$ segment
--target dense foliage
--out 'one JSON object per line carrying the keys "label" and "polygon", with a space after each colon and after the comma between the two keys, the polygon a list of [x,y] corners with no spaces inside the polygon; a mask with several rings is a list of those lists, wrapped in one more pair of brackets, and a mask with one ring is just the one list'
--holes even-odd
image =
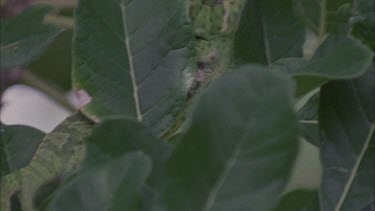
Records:
{"label": "dense foliage", "polygon": [[[375,200],[375,79],[374,58],[375,0],[110,0],[79,0],[76,5],[51,0],[49,4],[34,4],[13,17],[6,17],[1,20],[1,66],[2,90],[15,83],[25,83],[41,90],[74,113],[48,134],[27,126],[1,124],[1,211],[20,210],[57,210],[202,211],[373,211]],[[319,150],[322,171],[320,187],[316,190],[302,189],[289,191],[288,187],[301,145],[306,140]],[[75,91],[79,106],[75,109],[58,90],[71,89]],[[13,1],[2,2],[8,10]]]}

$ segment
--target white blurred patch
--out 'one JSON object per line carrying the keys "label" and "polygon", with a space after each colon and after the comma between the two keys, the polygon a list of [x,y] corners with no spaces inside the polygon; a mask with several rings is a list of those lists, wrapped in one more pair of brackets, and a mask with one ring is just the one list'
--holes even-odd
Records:
{"label": "white blurred patch", "polygon": [[0,116],[1,121],[5,124],[9,125],[16,124],[28,125],[39,129],[45,132],[50,132],[54,128],[62,121],[67,117],[71,115],[71,113],[56,103],[47,96],[39,91],[33,88],[23,85],[16,85],[7,89],[4,93],[1,100],[2,104]]}
{"label": "white blurred patch", "polygon": [[297,158],[295,164],[294,169],[290,178],[289,183],[284,191],[284,193],[295,190],[300,189],[310,189],[314,190],[319,188],[321,181],[322,167],[320,162],[319,149],[308,142],[304,140],[300,140],[300,146]]}

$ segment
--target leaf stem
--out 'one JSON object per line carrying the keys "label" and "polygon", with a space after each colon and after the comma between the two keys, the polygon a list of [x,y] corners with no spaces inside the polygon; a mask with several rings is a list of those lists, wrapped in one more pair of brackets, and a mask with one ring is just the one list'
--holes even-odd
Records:
{"label": "leaf stem", "polygon": [[43,79],[29,71],[25,71],[21,80],[24,84],[31,86],[41,91],[69,111],[73,112],[77,110],[69,101],[66,95],[66,94]]}

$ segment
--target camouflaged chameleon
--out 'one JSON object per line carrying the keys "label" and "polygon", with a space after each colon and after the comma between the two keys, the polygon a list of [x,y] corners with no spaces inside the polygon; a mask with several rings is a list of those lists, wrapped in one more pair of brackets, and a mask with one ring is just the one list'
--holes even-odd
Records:
{"label": "camouflaged chameleon", "polygon": [[234,34],[238,26],[240,15],[246,0],[188,0],[190,4],[189,13],[193,28],[193,32],[195,36],[195,43],[197,70],[196,76],[188,92],[186,105],[182,112],[178,115],[174,124],[169,131],[162,135],[162,139],[167,139],[180,129],[184,122],[187,115],[191,110],[192,102],[200,92],[201,89],[207,87],[211,81],[215,80],[225,72],[229,70],[231,62]]}
{"label": "camouflaged chameleon", "polygon": [[[240,14],[245,0],[192,0],[190,7],[190,16],[192,21],[194,34],[196,39],[195,41],[198,71],[196,78],[192,87],[191,91],[195,91],[202,86],[207,86],[209,82],[219,77],[223,73],[229,69],[232,52],[233,38],[238,25]],[[193,95],[191,92],[189,95]]]}
{"label": "camouflaged chameleon", "polygon": [[36,198],[41,187],[52,182],[60,182],[69,176],[75,173],[85,153],[84,140],[91,132],[92,125],[82,116],[78,114],[68,118],[44,138],[29,165],[1,178],[1,211],[11,211],[11,197],[17,194],[21,203],[22,210],[27,211],[33,211],[37,209],[36,204]]}

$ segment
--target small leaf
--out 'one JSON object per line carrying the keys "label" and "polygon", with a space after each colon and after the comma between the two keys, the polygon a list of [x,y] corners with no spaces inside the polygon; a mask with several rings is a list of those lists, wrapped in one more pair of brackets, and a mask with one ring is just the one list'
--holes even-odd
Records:
{"label": "small leaf", "polygon": [[306,60],[299,58],[292,58],[282,59],[273,64],[273,68],[281,70],[279,71],[287,72],[293,76],[297,83],[297,90],[296,95],[300,96],[324,84],[330,80],[345,79],[350,79],[358,77],[364,73],[371,63],[373,56],[373,52],[364,45],[354,38],[343,36],[329,36],[319,48],[311,60]]}
{"label": "small leaf", "polygon": [[375,138],[374,134],[375,126],[375,96],[373,91],[375,90],[375,74],[374,67],[371,65],[366,74],[356,80],[348,81],[338,81],[332,82],[323,87],[321,93],[321,101],[319,118],[321,131],[321,158],[324,170],[323,173],[323,180],[321,185],[320,198],[321,207],[323,211],[347,211],[360,210],[375,199],[375,191],[373,188],[375,184],[374,155],[373,150]]}
{"label": "small leaf", "polygon": [[242,11],[240,22],[235,36],[234,47],[234,58],[241,64],[246,63],[271,64],[278,59],[286,57],[298,57],[302,56],[302,48],[305,38],[305,29],[298,21],[293,12],[292,4],[290,0],[254,0],[246,2]]}
{"label": "small leaf", "polygon": [[80,0],[76,12],[76,31],[73,49],[74,58],[73,85],[76,90],[85,90],[93,99],[81,109],[91,119],[98,120],[114,115],[122,115],[136,119],[151,128],[155,134],[160,135],[170,127],[183,105],[188,90],[194,78],[193,47],[193,36],[187,13],[185,0],[120,1]]}
{"label": "small leaf", "polygon": [[5,175],[13,172],[28,165],[42,140],[45,135],[44,133],[38,130],[31,127],[18,125],[13,125],[9,126],[1,124],[1,147],[0,151],[1,159],[1,177]]}
{"label": "small leaf", "polygon": [[201,98],[193,113],[191,125],[181,138],[167,163],[166,189],[162,198],[168,210],[221,211],[233,210],[240,211],[264,211],[269,210],[276,204],[278,196],[284,188],[295,160],[297,149],[297,128],[292,97],[293,84],[287,77],[262,67],[247,66],[242,69],[226,75],[214,83]]}
{"label": "small leaf", "polygon": [[73,179],[68,182],[56,193],[48,206],[47,211],[67,211],[80,211],[85,210],[89,211],[93,210],[108,211],[126,210],[133,211],[140,211],[142,206],[141,194],[140,190],[150,172],[151,166],[151,161],[146,155],[141,152],[131,152],[118,157],[111,159],[104,163],[99,164],[91,163],[96,167],[89,170],[81,170]]}
{"label": "small leaf", "polygon": [[43,22],[45,15],[52,11],[53,7],[45,5],[35,5],[24,11],[24,12],[17,16],[1,21],[1,61],[0,70],[4,71],[11,68],[24,66],[37,59],[63,30],[63,29],[50,24],[47,24]]}

